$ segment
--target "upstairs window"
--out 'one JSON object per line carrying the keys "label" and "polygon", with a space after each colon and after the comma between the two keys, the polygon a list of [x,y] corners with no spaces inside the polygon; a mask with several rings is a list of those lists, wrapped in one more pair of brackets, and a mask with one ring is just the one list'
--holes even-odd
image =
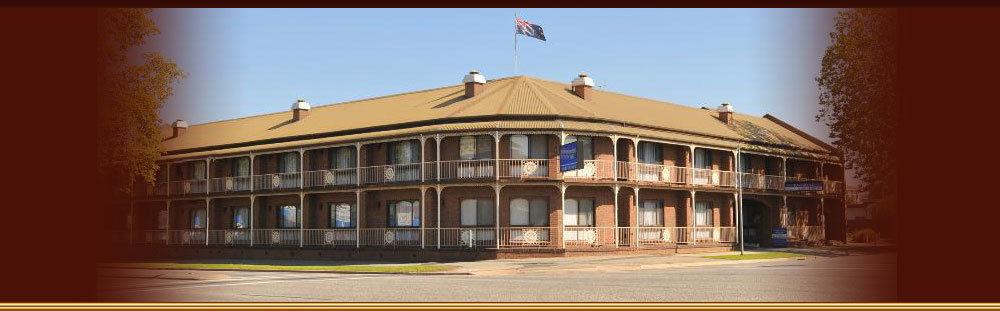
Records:
{"label": "upstairs window", "polygon": [[389,164],[407,164],[418,163],[420,154],[419,147],[419,142],[414,140],[409,140],[407,141],[392,142],[388,144],[388,157]]}
{"label": "upstairs window", "polygon": [[279,173],[289,173],[298,172],[300,168],[299,165],[299,156],[297,152],[287,152],[289,153],[284,153],[279,156]]}
{"label": "upstairs window", "polygon": [[579,136],[571,135],[566,137],[565,143],[569,143],[576,142],[577,146],[577,156],[579,161],[594,160],[595,156],[593,150],[593,141],[592,137],[586,136]]}
{"label": "upstairs window", "polygon": [[493,157],[494,142],[492,137],[488,135],[479,135],[475,136],[461,136],[459,142],[459,152],[461,160],[488,159],[494,158]]}
{"label": "upstairs window", "polygon": [[191,179],[198,180],[206,178],[206,163],[203,161],[193,161],[189,167],[190,170],[189,175]]}
{"label": "upstairs window", "polygon": [[659,144],[651,142],[639,142],[638,147],[638,152],[637,156],[640,163],[653,164],[663,164],[663,158],[662,149]]}
{"label": "upstairs window", "polygon": [[712,160],[713,162],[711,150],[699,148],[695,149],[694,164],[694,168],[711,169],[712,167]]}
{"label": "upstairs window", "polygon": [[330,161],[332,169],[340,169],[355,168],[357,165],[357,159],[356,150],[354,147],[346,146],[345,147],[341,147],[330,149]]}
{"label": "upstairs window", "polygon": [[544,134],[528,135],[517,134],[515,135],[511,135],[510,140],[511,141],[510,152],[512,159],[548,159],[548,143],[547,138]]}
{"label": "upstairs window", "polygon": [[494,201],[491,199],[465,199],[461,201],[460,216],[462,226],[490,226],[494,225],[494,221],[495,215],[493,211],[494,205]]}
{"label": "upstairs window", "polygon": [[248,157],[241,157],[234,159],[234,164],[232,168],[231,176],[250,176],[250,161]]}

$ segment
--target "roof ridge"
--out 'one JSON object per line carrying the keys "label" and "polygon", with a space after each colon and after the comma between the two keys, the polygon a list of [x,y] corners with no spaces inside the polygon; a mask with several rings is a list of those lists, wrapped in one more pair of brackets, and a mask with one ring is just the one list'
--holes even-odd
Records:
{"label": "roof ridge", "polygon": [[[454,87],[462,86],[464,84],[455,84],[432,88],[409,91],[380,96],[376,96],[339,102],[328,103],[316,105],[313,106],[313,109],[319,109],[335,107],[339,107],[346,104],[354,104],[366,101],[382,99],[391,97],[409,95],[435,91],[441,90]],[[286,110],[284,111],[280,111],[241,117],[228,119],[218,120],[190,125],[191,127],[210,124],[241,120],[252,118],[262,117],[276,115],[286,113],[290,113],[290,111]],[[487,80],[487,83],[492,82],[496,82],[515,78],[515,76]]]}
{"label": "roof ridge", "polygon": [[[480,102],[487,96],[498,92],[505,87],[513,82],[511,81],[506,83],[498,85],[493,88],[488,88],[481,94],[470,99],[466,99],[466,104],[458,108],[446,116],[450,117],[454,116],[472,107],[476,104]],[[498,81],[507,80],[505,79],[495,80]]]}
{"label": "roof ridge", "polygon": [[[588,112],[593,116],[599,116],[596,112],[589,107],[583,105],[573,98],[565,94],[558,92],[554,92],[546,88],[539,85],[533,80],[532,83],[535,87],[540,89],[545,92],[552,94],[562,99],[569,104],[577,107],[584,111]],[[562,90],[567,90],[566,88]]]}
{"label": "roof ridge", "polygon": [[558,114],[558,110],[547,99],[542,96],[534,85],[534,83],[529,83],[530,79],[526,79],[522,83],[527,86],[528,90],[537,97],[542,104],[547,107],[550,113]]}

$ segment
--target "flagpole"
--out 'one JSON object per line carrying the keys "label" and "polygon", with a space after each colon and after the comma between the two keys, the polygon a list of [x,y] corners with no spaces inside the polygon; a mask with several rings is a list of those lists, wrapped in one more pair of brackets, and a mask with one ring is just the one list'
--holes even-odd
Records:
{"label": "flagpole", "polygon": [[513,11],[515,19],[515,31],[513,32],[514,50],[513,56],[514,70],[514,75],[517,75],[518,71],[517,56],[517,52],[518,48],[517,43],[517,32],[516,27],[518,27],[517,24],[517,18],[516,7]]}

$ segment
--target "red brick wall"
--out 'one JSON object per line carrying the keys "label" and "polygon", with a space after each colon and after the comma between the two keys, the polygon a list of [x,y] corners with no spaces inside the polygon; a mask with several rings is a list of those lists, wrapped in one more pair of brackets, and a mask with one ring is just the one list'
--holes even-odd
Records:
{"label": "red brick wall", "polygon": [[259,196],[255,198],[253,215],[254,219],[253,223],[255,229],[279,229],[278,217],[279,207],[288,205],[295,206],[300,206],[299,195],[270,196]]}
{"label": "red brick wall", "polygon": [[171,230],[176,229],[180,230],[183,229],[191,229],[193,210],[204,210],[206,206],[205,204],[205,200],[201,199],[199,200],[194,200],[174,201],[171,203],[169,221]]}
{"label": "red brick wall", "polygon": [[615,227],[615,213],[613,197],[613,190],[608,186],[599,187],[571,186],[567,188],[566,195],[566,199],[594,199],[595,207],[595,227]]}
{"label": "red brick wall", "polygon": [[[389,190],[369,191],[364,193],[363,197],[364,212],[362,213],[360,222],[363,228],[382,228],[387,227],[387,223],[388,203],[391,202],[405,200],[420,200],[420,193],[419,189],[400,189],[398,190]],[[424,205],[424,212],[426,213],[429,202],[422,202]],[[424,215],[421,215],[422,222]]]}
{"label": "red brick wall", "polygon": [[356,194],[353,192],[342,192],[338,193],[307,194],[305,199],[306,207],[304,211],[304,224],[306,229],[325,229],[330,228],[330,216],[331,212],[329,204],[334,203],[341,203],[356,204]]}
{"label": "red brick wall", "polygon": [[478,186],[472,186],[468,187],[445,187],[443,191],[442,201],[441,224],[442,228],[456,228],[461,227],[460,208],[461,210],[461,201],[465,199],[495,199],[495,194],[492,187]]}
{"label": "red brick wall", "polygon": [[640,201],[651,200],[658,200],[663,202],[664,211],[663,214],[664,218],[663,223],[665,227],[679,226],[678,215],[684,216],[683,210],[685,207],[683,199],[683,193],[680,191],[657,189],[641,189],[639,196]]}

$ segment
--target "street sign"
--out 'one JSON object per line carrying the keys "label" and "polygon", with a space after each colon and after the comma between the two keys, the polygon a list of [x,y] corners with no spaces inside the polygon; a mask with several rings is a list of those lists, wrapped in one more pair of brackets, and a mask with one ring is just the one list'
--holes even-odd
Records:
{"label": "street sign", "polygon": [[784,190],[789,191],[823,191],[823,181],[786,181],[784,185]]}
{"label": "street sign", "polygon": [[787,228],[779,227],[772,228],[771,241],[771,247],[788,247],[788,239]]}
{"label": "street sign", "polygon": [[581,168],[578,155],[577,148],[577,142],[572,142],[561,146],[560,153],[560,171],[563,172],[575,170]]}

